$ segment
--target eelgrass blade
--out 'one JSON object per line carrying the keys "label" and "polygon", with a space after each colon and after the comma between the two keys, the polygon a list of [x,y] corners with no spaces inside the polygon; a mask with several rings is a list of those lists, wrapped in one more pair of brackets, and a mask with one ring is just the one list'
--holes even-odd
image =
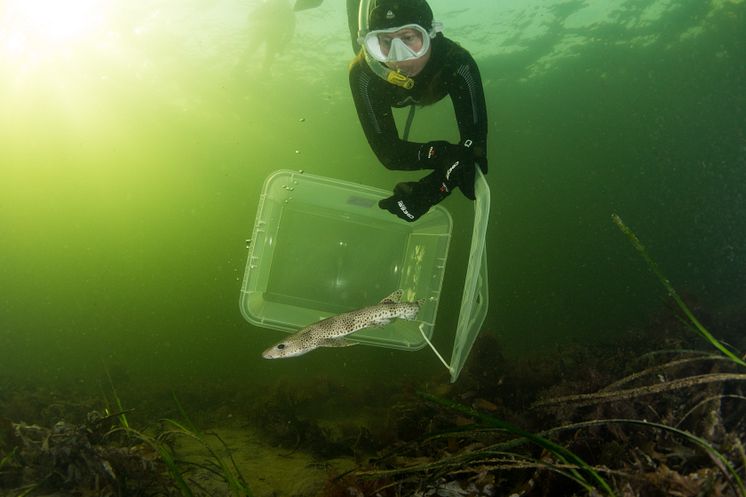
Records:
{"label": "eelgrass blade", "polygon": [[737,364],[741,366],[746,366],[746,362],[726,347],[707,330],[694,315],[675,290],[670,282],[663,274],[658,267],[656,263],[650,256],[642,243],[630,228],[624,224],[620,217],[616,214],[612,214],[612,220],[617,226],[628,238],[634,247],[646,262],[649,267],[666,289],[669,295],[675,302],[693,326],[697,332],[712,344],[716,348]]}
{"label": "eelgrass blade", "polygon": [[207,441],[202,433],[193,431],[186,425],[172,419],[164,419],[163,421],[175,426],[177,430],[166,432],[163,433],[172,433],[187,437],[197,441],[208,451],[212,459],[211,463],[220,471],[211,471],[222,478],[229,486],[234,494],[243,497],[252,497],[253,493],[244,478],[227,445],[217,433],[209,433],[213,436],[216,437],[227,452],[233,467],[232,471],[228,466],[223,459]]}
{"label": "eelgrass blade", "polygon": [[227,453],[233,467],[233,471],[226,467],[221,457],[219,459],[220,465],[223,469],[225,474],[231,478],[229,482],[230,486],[242,496],[247,497],[253,497],[253,495],[250,488],[246,482],[233,456],[232,451],[229,450],[228,446],[218,433],[212,433],[220,442],[224,449]]}
{"label": "eelgrass blade", "polygon": [[0,469],[7,465],[12,461],[16,454],[17,448],[18,447],[14,447],[11,452],[5,455],[0,461]]}
{"label": "eelgrass blade", "polygon": [[[475,410],[467,406],[423,392],[418,393],[425,399],[479,420],[483,423],[524,438],[556,455],[559,459],[568,464],[578,466],[590,476],[608,495],[615,497],[615,494],[603,477],[592,467],[581,458],[570,450],[543,437],[526,431],[511,424],[489,415]],[[596,489],[583,475],[574,468],[568,469],[574,477],[573,479],[590,492]]]}
{"label": "eelgrass blade", "polygon": [[708,397],[699,402],[686,412],[679,420],[676,425],[677,427],[681,425],[686,419],[689,416],[702,406],[712,401],[719,401],[730,398],[731,399],[746,400],[746,397],[740,395],[730,394],[722,394],[719,395]]}
{"label": "eelgrass blade", "polygon": [[234,494],[243,497],[252,497],[253,494],[228,448],[226,443],[215,433],[209,433],[217,438],[228,453],[233,467],[233,470],[226,464],[221,455],[216,452],[207,441],[201,432],[192,431],[189,427],[175,420],[166,418],[162,420],[177,428],[176,430],[164,432],[164,434],[172,433],[190,438],[200,443],[208,452],[212,460],[211,462],[219,471],[210,471],[221,477],[228,484]]}
{"label": "eelgrass blade", "polygon": [[600,424],[612,423],[631,424],[657,428],[674,433],[683,437],[705,450],[715,461],[721,465],[721,469],[736,491],[742,497],[746,497],[746,488],[743,481],[728,459],[720,452],[716,449],[706,440],[693,434],[677,428],[663,424],[643,420],[627,419],[607,419],[605,420],[596,420],[595,423]]}
{"label": "eelgrass blade", "polygon": [[621,386],[647,376],[656,374],[667,369],[675,368],[692,363],[707,361],[730,361],[730,359],[719,354],[709,354],[705,355],[700,353],[698,356],[674,360],[661,364],[657,364],[653,366],[629,375],[614,382],[602,388],[599,392],[613,391],[618,390]]}
{"label": "eelgrass blade", "polygon": [[[643,426],[657,428],[677,434],[689,440],[705,450],[710,457],[714,458],[727,478],[732,477],[731,483],[737,487],[737,493],[742,497],[746,497],[746,489],[742,480],[733,466],[722,453],[713,447],[704,439],[683,430],[663,424],[641,420],[618,418],[612,418],[610,419],[599,419],[579,422],[557,427],[541,432],[542,435],[547,435],[554,434],[565,431],[572,431],[586,428],[611,424],[635,424]],[[746,466],[746,454],[741,454],[744,461],[744,466]],[[738,446],[740,446],[740,441],[737,440]]]}
{"label": "eelgrass blade", "polygon": [[129,429],[130,427],[128,420],[125,413],[130,411],[125,410],[116,389],[108,368],[105,368],[106,373],[114,399],[116,406],[117,410],[120,414],[118,416],[119,422],[125,429]]}
{"label": "eelgrass blade", "polygon": [[171,452],[164,444],[157,442],[156,441],[154,446],[166,465],[173,480],[183,497],[193,497],[193,492],[185,480]]}
{"label": "eelgrass blade", "polygon": [[212,447],[207,441],[203,432],[201,432],[191,420],[182,405],[174,393],[173,398],[176,403],[180,413],[185,422],[181,423],[172,419],[163,420],[175,426],[179,429],[178,433],[189,437],[199,441],[208,452],[215,462],[216,466],[220,468],[221,475],[234,494],[243,497],[253,497],[253,494],[240,471],[227,445],[218,434],[212,433],[226,450],[230,457],[233,469],[228,466],[220,455]]}
{"label": "eelgrass blade", "polygon": [[172,395],[181,416],[185,421],[184,427],[186,426],[185,430],[189,431],[201,436],[201,432],[191,420],[180,402],[177,397],[175,393],[172,392]]}
{"label": "eelgrass blade", "polygon": [[601,391],[593,393],[572,395],[547,399],[535,402],[531,407],[538,408],[565,403],[572,403],[574,407],[581,407],[603,403],[631,399],[646,395],[657,394],[704,384],[731,381],[746,381],[746,374],[740,373],[714,373],[688,377],[639,387],[612,391]]}
{"label": "eelgrass blade", "polygon": [[32,492],[37,489],[38,485],[39,484],[32,484],[30,485],[16,490],[21,490],[21,492],[14,497],[25,497],[29,495]]}
{"label": "eelgrass blade", "polygon": [[571,470],[575,470],[578,466],[562,466],[531,458],[522,454],[488,450],[480,450],[465,457],[457,456],[446,457],[434,462],[419,464],[413,466],[388,469],[364,470],[365,471],[351,470],[335,477],[335,481],[351,473],[359,477],[392,480],[391,484],[376,488],[379,492],[383,489],[401,484],[401,480],[397,477],[405,475],[426,474],[432,479],[436,480],[442,475],[456,468],[462,471],[471,467],[478,467],[480,472],[495,469],[502,471],[532,469],[536,470],[542,469],[556,473],[573,481],[590,490],[585,481],[577,477]]}
{"label": "eelgrass blade", "polygon": [[181,496],[184,497],[194,497],[194,494],[185,480],[181,471],[176,461],[170,448],[164,443],[150,436],[131,428],[124,428],[125,432],[141,440],[149,445],[158,452]]}

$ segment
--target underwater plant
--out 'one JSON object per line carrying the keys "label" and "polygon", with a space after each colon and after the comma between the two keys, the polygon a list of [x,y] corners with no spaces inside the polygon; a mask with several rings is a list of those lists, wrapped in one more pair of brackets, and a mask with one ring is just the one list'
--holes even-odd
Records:
{"label": "underwater plant", "polygon": [[746,367],[746,361],[742,358],[736,355],[722,343],[714,337],[694,315],[670,282],[661,271],[656,263],[650,256],[642,243],[632,230],[627,226],[617,214],[612,214],[612,220],[617,226],[628,238],[633,246],[645,261],[650,269],[666,289],[669,296],[673,299],[695,331],[698,333],[717,349],[736,364]]}
{"label": "underwater plant", "polygon": [[562,465],[555,465],[552,469],[570,478],[591,493],[599,489],[610,496],[615,497],[616,495],[610,486],[597,470],[568,448],[556,443],[541,435],[529,432],[498,418],[465,405],[432,395],[424,392],[420,392],[421,396],[427,400],[441,405],[449,409],[457,411],[471,418],[478,420],[482,425],[487,426],[515,435],[544,449],[554,456]]}
{"label": "underwater plant", "polygon": [[158,493],[169,486],[169,482],[162,478],[161,462],[153,457],[149,448],[118,439],[107,423],[112,417],[90,412],[85,422],[79,424],[59,421],[50,427],[23,423],[8,423],[8,429],[0,441],[0,456],[3,462],[0,468],[0,491],[9,491],[5,495],[19,496],[39,492],[69,495],[137,495]]}
{"label": "underwater plant", "polygon": [[[119,496],[142,495],[158,496],[205,497],[219,494],[235,497],[253,497],[252,493],[226,445],[216,434],[222,446],[218,451],[207,440],[207,434],[197,429],[178,402],[179,412],[186,421],[164,420],[161,429],[138,430],[127,417],[135,409],[124,409],[120,396],[112,384],[112,392],[105,397],[107,406],[99,411],[80,412],[49,423],[31,424],[22,421],[14,422],[0,417],[0,495],[19,497],[30,495],[82,495]],[[186,437],[200,443],[196,456],[183,458],[176,439]],[[83,418],[82,422],[73,422],[74,417]],[[193,460],[206,454],[204,460]],[[118,409],[111,409],[108,404],[115,405]]]}
{"label": "underwater plant", "polygon": [[[629,330],[630,340],[615,347],[613,355],[588,353],[590,343],[576,349],[580,359],[561,354],[546,361],[533,360],[529,369],[515,372],[501,359],[499,368],[494,365],[497,349],[485,355],[486,364],[476,364],[471,387],[443,390],[440,396],[419,393],[433,408],[418,413],[420,425],[427,419],[428,431],[418,440],[402,440],[386,453],[353,471],[339,476],[337,489],[356,495],[364,488],[384,497],[406,495],[510,495],[597,496],[601,494],[640,497],[671,495],[686,497],[715,496],[746,497],[746,451],[742,435],[746,432],[746,404],[744,358],[715,338],[694,315],[635,236],[617,215],[613,220],[631,240],[685,316],[676,318],[680,326],[672,327],[651,323],[660,334],[652,334],[666,348],[650,351],[651,340],[641,341],[634,334],[650,335],[649,331]],[[527,393],[534,385],[524,374],[531,371],[548,379],[543,394]],[[719,353],[691,349],[689,343],[703,336]],[[577,483],[583,491],[568,489],[567,480]],[[503,419],[520,419],[516,424]]]}
{"label": "underwater plant", "polygon": [[206,450],[209,455],[208,459],[203,463],[191,463],[221,478],[228,486],[231,495],[235,497],[253,497],[252,492],[225,442],[218,434],[213,432],[209,434],[218,440],[223,450],[227,452],[230,465],[224,459],[207,440],[206,434],[197,428],[185,411],[178,399],[173,396],[184,422],[180,422],[172,419],[164,419],[163,421],[171,426],[172,430],[164,431],[162,435],[174,435],[186,437],[196,441]]}
{"label": "underwater plant", "polygon": [[[719,382],[690,383],[685,394],[682,387],[648,391],[646,386],[678,382],[677,375],[701,376],[701,370],[735,367],[724,356],[701,353],[643,369],[606,385],[595,394],[551,395],[535,402],[527,409],[519,405],[512,413],[505,403],[493,403],[462,390],[452,389],[448,395],[418,392],[419,401],[411,399],[406,411],[416,409],[421,427],[427,421],[427,429],[419,438],[401,440],[354,470],[340,475],[330,483],[330,495],[379,495],[383,497],[451,495],[485,496],[504,495],[600,496],[657,497],[663,495],[745,497],[744,474],[746,463],[743,436],[746,425],[746,396],[741,391],[739,382],[731,381],[723,371]],[[511,418],[522,420],[517,423],[504,421]]]}
{"label": "underwater plant", "polygon": [[[225,459],[207,440],[207,434],[203,432],[193,423],[181,404],[174,394],[174,400],[184,421],[179,421],[167,418],[160,421],[169,427],[153,435],[132,428],[122,415],[117,415],[121,425],[119,429],[129,437],[140,441],[146,444],[158,453],[160,459],[166,467],[174,485],[182,497],[193,497],[197,495],[212,495],[213,490],[200,488],[201,491],[196,493],[192,486],[201,487],[195,480],[187,476],[192,469],[203,470],[224,483],[228,487],[229,495],[235,497],[254,497],[251,490],[234,459],[227,445],[217,433],[208,433],[218,440],[224,452],[228,454],[231,464],[226,463]],[[175,438],[183,437],[197,442],[207,452],[207,458],[201,462],[180,460],[174,447]],[[115,391],[114,395],[119,405],[121,405]]]}

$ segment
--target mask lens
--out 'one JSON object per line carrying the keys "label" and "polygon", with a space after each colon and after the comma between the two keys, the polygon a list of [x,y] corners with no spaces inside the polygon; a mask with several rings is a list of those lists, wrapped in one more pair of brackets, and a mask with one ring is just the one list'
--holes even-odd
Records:
{"label": "mask lens", "polygon": [[370,56],[381,62],[395,62],[419,58],[428,51],[431,36],[419,25],[407,25],[401,27],[385,30],[370,31],[364,38],[364,47]]}

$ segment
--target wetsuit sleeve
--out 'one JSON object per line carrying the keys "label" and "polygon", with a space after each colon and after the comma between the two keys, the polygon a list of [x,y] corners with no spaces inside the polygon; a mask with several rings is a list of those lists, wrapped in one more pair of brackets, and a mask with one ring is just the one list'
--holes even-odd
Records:
{"label": "wetsuit sleeve", "polygon": [[360,0],[347,0],[347,7],[348,25],[353,52],[358,53],[361,47],[358,41],[358,32],[359,28],[358,23],[358,19]]}
{"label": "wetsuit sleeve", "polygon": [[350,83],[352,95],[360,122],[366,137],[373,151],[379,160],[386,168],[394,170],[414,170],[422,168],[418,155],[422,143],[405,141],[400,139],[391,108],[377,76],[366,70],[361,66],[366,63],[359,56],[353,63],[350,70]]}
{"label": "wetsuit sleeve", "polygon": [[453,68],[446,83],[448,91],[452,101],[460,135],[460,144],[465,145],[470,139],[476,160],[482,165],[482,170],[486,173],[487,138],[488,122],[484,92],[480,74],[477,64],[469,53],[464,50],[455,58]]}

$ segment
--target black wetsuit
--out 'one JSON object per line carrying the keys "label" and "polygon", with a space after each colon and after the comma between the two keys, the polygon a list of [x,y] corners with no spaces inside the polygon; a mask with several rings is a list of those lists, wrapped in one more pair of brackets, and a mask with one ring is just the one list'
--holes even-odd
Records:
{"label": "black wetsuit", "polygon": [[460,133],[460,145],[470,140],[475,159],[486,172],[486,145],[488,125],[484,94],[478,67],[470,53],[453,41],[439,34],[431,42],[431,57],[422,71],[414,79],[414,87],[408,90],[385,81],[372,71],[361,52],[351,63],[349,78],[354,101],[364,132],[371,147],[382,164],[389,169],[402,170],[417,170],[425,167],[424,158],[418,157],[422,144],[403,140],[399,136],[392,112],[392,107],[404,107],[411,104],[430,105],[450,94]]}

